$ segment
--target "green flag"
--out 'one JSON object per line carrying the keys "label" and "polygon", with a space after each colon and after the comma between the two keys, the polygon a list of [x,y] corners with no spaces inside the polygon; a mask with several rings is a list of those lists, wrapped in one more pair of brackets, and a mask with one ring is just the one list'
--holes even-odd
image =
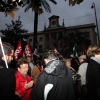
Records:
{"label": "green flag", "polygon": [[78,52],[77,54],[76,46],[74,46],[73,49],[73,55],[74,57],[78,57]]}

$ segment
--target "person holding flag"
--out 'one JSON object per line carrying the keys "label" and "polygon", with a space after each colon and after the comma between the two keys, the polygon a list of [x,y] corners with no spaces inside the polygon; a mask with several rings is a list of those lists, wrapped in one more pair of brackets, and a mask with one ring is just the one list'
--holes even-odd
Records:
{"label": "person holding flag", "polygon": [[4,42],[6,43],[2,43],[1,38],[0,39],[0,100],[15,100],[15,74],[14,76],[15,73],[12,69],[8,68],[8,63],[12,62],[10,61],[13,60],[13,55],[14,49],[12,45],[8,43]]}

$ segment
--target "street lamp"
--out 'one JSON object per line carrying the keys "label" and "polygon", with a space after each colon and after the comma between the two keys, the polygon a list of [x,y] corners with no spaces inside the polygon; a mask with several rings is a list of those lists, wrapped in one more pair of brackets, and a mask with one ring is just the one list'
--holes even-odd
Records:
{"label": "street lamp", "polygon": [[93,1],[91,8],[93,9],[94,7],[95,17],[97,29],[98,40],[98,44],[100,44],[99,36],[99,32],[98,25],[96,12],[95,3]]}

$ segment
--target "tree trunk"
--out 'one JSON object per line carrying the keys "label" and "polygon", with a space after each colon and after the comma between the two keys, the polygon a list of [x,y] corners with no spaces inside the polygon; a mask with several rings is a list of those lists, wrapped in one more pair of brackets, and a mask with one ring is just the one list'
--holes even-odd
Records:
{"label": "tree trunk", "polygon": [[[36,47],[37,49],[37,44],[36,46],[37,42],[37,35],[38,23],[38,13],[35,12],[34,17],[34,27],[33,40],[33,53]],[[36,62],[36,58],[37,58],[34,54],[33,57],[34,62]]]}

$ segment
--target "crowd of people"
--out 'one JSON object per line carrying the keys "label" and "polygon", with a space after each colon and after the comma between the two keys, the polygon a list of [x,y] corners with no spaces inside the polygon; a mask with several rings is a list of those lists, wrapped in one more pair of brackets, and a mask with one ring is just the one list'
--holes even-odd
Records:
{"label": "crowd of people", "polygon": [[[88,47],[87,51],[87,55],[80,55],[80,56],[76,58],[72,57],[68,58],[62,58],[52,50],[50,50],[44,53],[42,64],[40,60],[34,63],[32,58],[28,56],[29,57],[24,58],[21,56],[17,58],[19,59],[15,62],[11,63],[13,60],[14,49],[12,45],[8,43],[4,42],[3,44],[2,42],[4,53],[3,53],[2,49],[0,44],[0,100],[100,100],[100,77],[99,79],[100,73],[100,46],[98,45],[92,45]],[[43,64],[43,62],[44,60],[45,68]],[[8,67],[7,69],[7,65],[8,63]]]}

